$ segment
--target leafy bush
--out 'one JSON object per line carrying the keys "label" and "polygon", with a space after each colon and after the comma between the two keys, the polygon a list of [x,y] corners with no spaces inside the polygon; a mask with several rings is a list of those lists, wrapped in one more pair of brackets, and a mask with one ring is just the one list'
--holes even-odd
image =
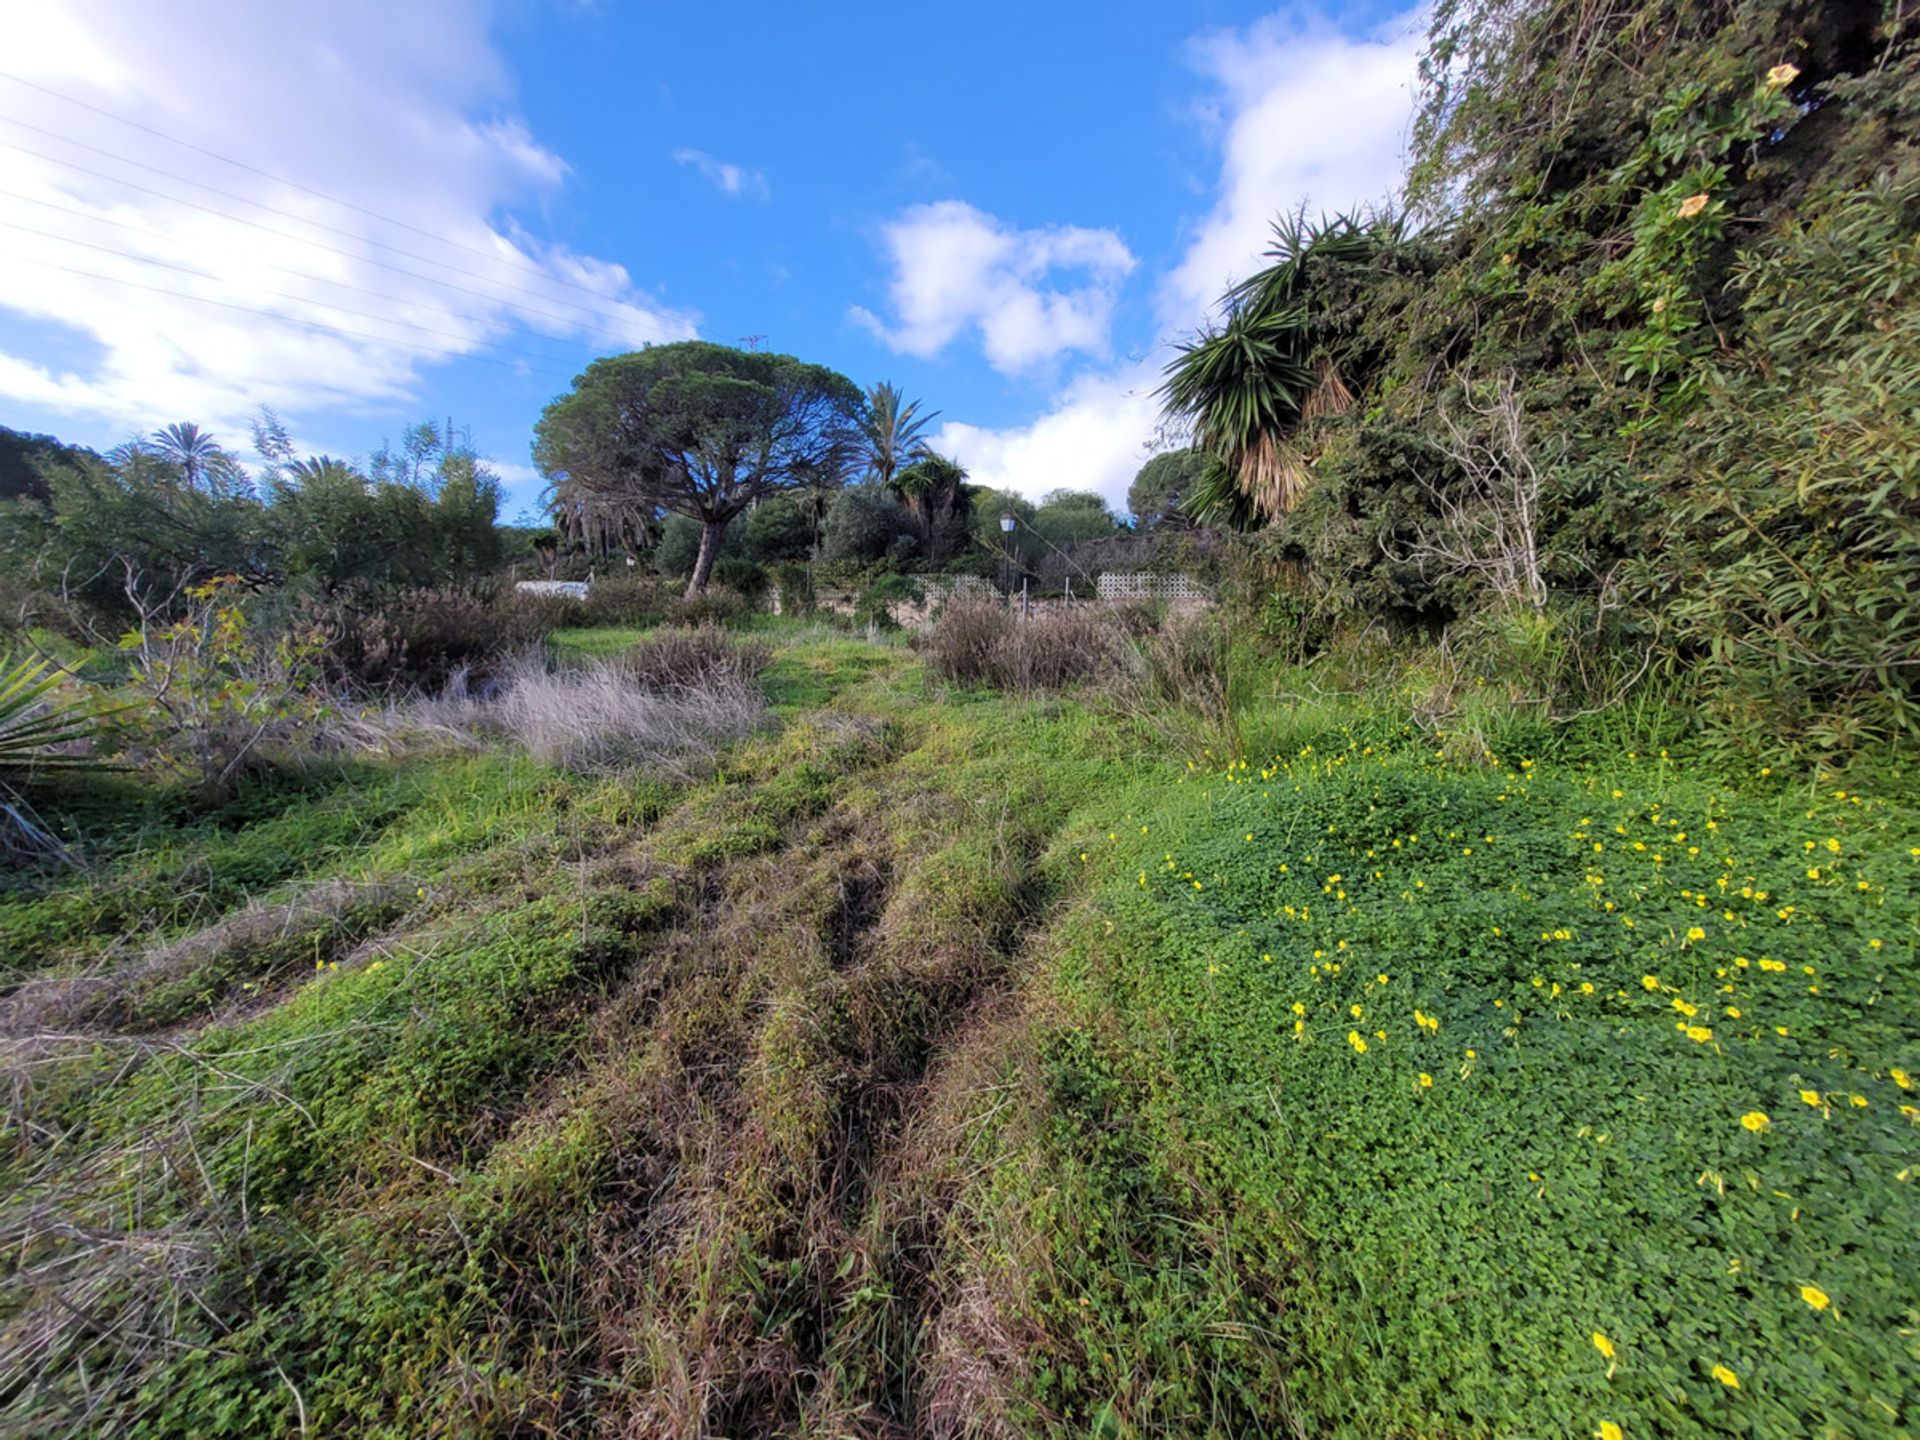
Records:
{"label": "leafy bush", "polygon": [[716,562],[712,576],[713,582],[722,585],[748,600],[756,603],[764,597],[769,583],[768,571],[756,561],[742,558],[725,558]]}
{"label": "leafy bush", "polygon": [[805,560],[813,548],[814,537],[812,500],[798,497],[780,497],[762,501],[744,518],[744,548],[747,556],[764,565]]}
{"label": "leafy bush", "polygon": [[660,623],[680,598],[682,587],[667,580],[629,570],[623,574],[617,573],[604,579],[596,579],[589,589],[584,608],[585,621],[590,625],[646,627]]}
{"label": "leafy bush", "polygon": [[770,579],[778,594],[782,613],[790,615],[801,615],[811,612],[816,602],[811,573],[806,565],[793,562],[785,562],[771,566]]}
{"label": "leafy bush", "polygon": [[676,599],[665,616],[669,623],[686,626],[713,624],[723,625],[738,623],[751,617],[757,610],[753,603],[736,591],[721,585],[711,585],[703,594]]}
{"label": "leafy bush", "polygon": [[171,621],[149,620],[124,635],[119,645],[135,660],[130,687],[137,700],[125,711],[118,730],[134,758],[188,774],[209,796],[225,796],[264,759],[263,746],[292,739],[320,718],[324,708],[313,691],[327,643],[319,630],[291,630],[268,642],[255,636],[238,598],[239,581],[229,576],[187,589],[188,609]]}
{"label": "leafy bush", "polygon": [[822,524],[822,556],[830,563],[844,565],[870,564],[891,554],[896,543],[904,540],[909,554],[918,542],[910,516],[883,487],[873,483],[846,487],[835,496],[828,508]]}
{"label": "leafy bush", "polygon": [[557,624],[580,623],[581,608],[578,602],[511,592],[493,605],[475,592],[457,589],[392,589],[353,586],[325,599],[311,598],[296,611],[296,626],[320,634],[325,644],[318,657],[325,680],[350,691],[441,690],[458,671],[479,675],[528,646]]}

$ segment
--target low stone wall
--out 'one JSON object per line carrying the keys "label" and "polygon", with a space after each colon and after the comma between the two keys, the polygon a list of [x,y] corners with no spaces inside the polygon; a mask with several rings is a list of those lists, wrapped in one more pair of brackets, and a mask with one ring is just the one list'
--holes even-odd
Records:
{"label": "low stone wall", "polygon": [[559,596],[584,601],[588,597],[590,582],[574,581],[516,581],[515,588],[516,592],[552,596]]}

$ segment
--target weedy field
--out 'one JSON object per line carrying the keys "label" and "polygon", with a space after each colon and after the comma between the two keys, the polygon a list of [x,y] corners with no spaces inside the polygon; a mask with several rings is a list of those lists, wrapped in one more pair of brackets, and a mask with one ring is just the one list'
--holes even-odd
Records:
{"label": "weedy field", "polygon": [[[1911,799],[1759,771],[1736,775],[1609,731],[1563,736],[1548,752],[1463,758],[1436,737],[1374,714],[1256,699],[1230,734],[1132,706],[944,686],[903,646],[778,625],[764,633],[766,718],[704,765],[561,768],[505,740],[403,745],[288,776],[211,815],[132,795],[90,798],[102,852],[85,872],[19,882],[0,901],[7,1079],[0,1429],[17,1434],[1115,1435],[1903,1435],[1920,1415],[1920,1100],[1920,826]],[[619,656],[637,636],[608,630],[556,635],[562,654]]]}

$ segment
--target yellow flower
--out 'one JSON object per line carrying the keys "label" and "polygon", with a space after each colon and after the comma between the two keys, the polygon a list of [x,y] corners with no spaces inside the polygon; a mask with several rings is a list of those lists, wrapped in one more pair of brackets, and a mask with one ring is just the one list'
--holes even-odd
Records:
{"label": "yellow flower", "polygon": [[1850,1096],[1850,1103],[1857,1108],[1867,1108],[1868,1102],[1864,1096],[1856,1094]]}
{"label": "yellow flower", "polygon": [[1703,192],[1688,197],[1681,203],[1678,209],[1679,218],[1691,218],[1704,210],[1709,202],[1709,196]]}
{"label": "yellow flower", "polygon": [[1740,1122],[1744,1128],[1757,1133],[1769,1129],[1771,1125],[1770,1117],[1764,1112],[1752,1111],[1743,1115]]}
{"label": "yellow flower", "polygon": [[1791,83],[1800,73],[1799,68],[1791,63],[1783,63],[1770,68],[1766,77],[1766,83],[1771,88],[1781,88]]}
{"label": "yellow flower", "polygon": [[1830,1305],[1830,1298],[1824,1291],[1813,1285],[1802,1285],[1799,1291],[1800,1295],[1804,1302],[1816,1311],[1822,1311]]}
{"label": "yellow flower", "polygon": [[1818,1108],[1822,1103],[1820,1094],[1816,1091],[1803,1089],[1798,1092],[1800,1099],[1809,1106]]}
{"label": "yellow flower", "polygon": [[1643,988],[1650,992],[1656,992],[1659,988],[1659,982],[1656,976],[1649,974],[1643,976],[1641,982]]}
{"label": "yellow flower", "polygon": [[1906,1071],[1899,1069],[1892,1069],[1889,1076],[1900,1089],[1912,1089],[1911,1079]]}
{"label": "yellow flower", "polygon": [[1624,1435],[1620,1426],[1612,1421],[1602,1421],[1596,1433],[1597,1440],[1624,1440]]}
{"label": "yellow flower", "polygon": [[1418,1083],[1421,1088],[1432,1088],[1434,1082],[1432,1077],[1429,1073],[1422,1072],[1418,1077]]}
{"label": "yellow flower", "polygon": [[1592,1343],[1602,1356],[1610,1360],[1614,1359],[1616,1355],[1615,1347],[1609,1338],[1601,1332],[1595,1331],[1592,1336]]}
{"label": "yellow flower", "polygon": [[1685,1030],[1687,1037],[1697,1043],[1706,1043],[1712,1039],[1713,1033],[1709,1027],[1691,1026]]}
{"label": "yellow flower", "polygon": [[1721,1383],[1731,1389],[1740,1389],[1740,1383],[1736,1374],[1723,1364],[1715,1364],[1711,1371],[1712,1376]]}
{"label": "yellow flower", "polygon": [[1349,1043],[1357,1053],[1364,1054],[1368,1048],[1366,1040],[1356,1031],[1350,1031],[1347,1038]]}
{"label": "yellow flower", "polygon": [[1689,929],[1687,933],[1687,939],[1690,941],[1698,941],[1706,939],[1706,933],[1703,928],[1695,926]]}

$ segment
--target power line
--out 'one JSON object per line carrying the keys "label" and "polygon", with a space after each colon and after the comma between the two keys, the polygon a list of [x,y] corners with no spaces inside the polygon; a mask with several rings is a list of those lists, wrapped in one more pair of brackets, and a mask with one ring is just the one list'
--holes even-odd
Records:
{"label": "power line", "polygon": [[365,340],[446,360],[464,359],[494,364],[523,373],[540,375],[545,378],[571,380],[571,376],[556,371],[535,371],[517,362],[458,351],[435,349],[361,331],[307,321],[269,310],[180,292],[41,259],[21,256],[16,258],[22,263],[33,264],[85,278],[167,296],[177,300],[260,316],[282,323],[329,335]]}
{"label": "power line", "polygon": [[[500,258],[491,253],[362,206],[220,153],[12,73],[0,70],[0,79],[7,80],[193,152],[393,226],[413,232],[438,243],[488,259]],[[597,291],[552,277],[536,269],[527,269],[527,273],[540,274],[554,283],[598,299],[605,299]]]}
{"label": "power line", "polygon": [[[550,363],[562,362],[562,358],[518,347],[470,337],[295,294],[273,290],[262,290],[258,293],[387,325],[392,325],[459,342],[467,346],[492,348]],[[0,218],[0,226],[54,240],[64,245],[77,246],[132,262],[165,269],[221,284],[233,283],[207,270],[103,246]]]}
{"label": "power line", "polygon": [[[273,234],[283,236],[355,262],[421,281],[426,284],[484,300],[516,314],[546,318],[570,326],[578,324],[573,318],[511,301],[431,276],[352,253],[305,237],[289,235],[276,229],[259,225],[242,217],[226,215],[222,212],[135,185],[131,187],[173,203],[180,204]],[[22,201],[95,223],[165,239],[173,238],[163,231],[147,225],[137,225],[12,191],[0,189],[0,196]],[[282,266],[272,265],[272,269],[300,278],[312,279],[344,288],[357,290],[377,298],[398,299],[377,291]],[[563,343],[581,344],[586,348],[597,348],[585,342],[572,340],[560,335]],[[609,327],[609,335],[618,343],[626,343],[613,335]]]}
{"label": "power line", "polygon": [[[190,185],[226,199],[233,200],[268,213],[386,250],[391,253],[445,270],[451,274],[459,275],[573,309],[590,318],[604,329],[611,330],[611,326],[583,306],[555,298],[530,289],[467,270],[367,237],[239,196],[182,176],[79,142],[56,137],[65,143],[102,154],[120,163],[181,183]],[[51,155],[11,141],[0,140],[0,145],[27,155],[173,203],[181,205],[271,234],[357,259],[361,258],[305,236],[272,226],[141,185],[122,177],[98,171],[61,157]],[[668,333],[660,322],[640,311],[644,320],[664,337]],[[590,294],[585,288],[557,281],[555,283]],[[638,310],[628,302],[614,300],[610,303]],[[415,273],[415,278],[431,279],[419,276]]]}

